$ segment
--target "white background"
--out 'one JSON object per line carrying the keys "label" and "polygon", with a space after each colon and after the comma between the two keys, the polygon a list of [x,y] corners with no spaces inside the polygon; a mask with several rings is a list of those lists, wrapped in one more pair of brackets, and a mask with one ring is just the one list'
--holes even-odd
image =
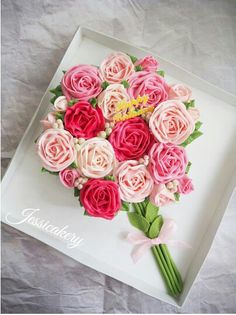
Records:
{"label": "white background", "polygon": [[[2,128],[3,170],[5,168],[28,124],[78,25],[82,24],[129,42],[134,45],[149,49],[219,86],[234,93],[236,68],[234,63],[236,47],[235,34],[236,24],[235,19],[236,5],[234,1],[55,1],[23,1],[2,1],[3,31],[2,43],[3,63],[2,94],[3,99]],[[177,312],[175,308],[145,295],[119,282],[87,268],[33,239],[8,227],[3,226],[2,282],[3,286],[3,312],[76,312],[80,313],[85,312],[139,312]],[[207,260],[182,312],[232,312],[236,310],[235,294],[236,280],[235,255],[235,201],[228,210]]]}

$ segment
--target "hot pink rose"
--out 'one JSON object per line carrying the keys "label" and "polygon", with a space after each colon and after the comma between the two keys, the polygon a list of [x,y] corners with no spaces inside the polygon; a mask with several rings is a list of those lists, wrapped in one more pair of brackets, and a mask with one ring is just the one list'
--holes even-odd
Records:
{"label": "hot pink rose", "polygon": [[150,132],[148,127],[144,120],[139,117],[134,118],[130,119],[124,121],[118,122],[113,129],[111,135],[109,136],[109,140],[113,146],[117,159],[121,161],[132,159],[138,159],[144,155],[149,147],[151,139]]}
{"label": "hot pink rose", "polygon": [[42,120],[40,122],[42,126],[44,129],[44,130],[48,129],[53,128],[54,123],[56,123],[56,119],[55,114],[54,112],[49,112],[51,113],[48,113],[46,117]]}
{"label": "hot pink rose", "polygon": [[149,126],[152,132],[158,141],[165,143],[181,144],[187,139],[194,130],[195,124],[191,116],[187,110],[184,104],[179,101],[175,100],[169,100],[162,103],[155,109],[150,118],[149,122]]}
{"label": "hot pink rose", "polygon": [[146,71],[155,72],[157,69],[159,65],[158,61],[152,56],[151,55],[149,56],[145,56],[144,58],[140,59],[135,62],[135,66],[141,66],[142,68],[142,70]]}
{"label": "hot pink rose", "polygon": [[78,170],[69,168],[67,168],[59,172],[59,177],[61,182],[65,187],[69,188],[73,188],[75,185],[75,180],[79,178],[80,174]]}
{"label": "hot pink rose", "polygon": [[126,103],[129,99],[129,95],[128,95],[126,90],[122,84],[110,84],[98,97],[98,105],[101,109],[105,118],[109,121],[113,121],[113,116],[117,113],[116,108],[118,104],[122,101],[126,101]]}
{"label": "hot pink rose", "polygon": [[134,66],[129,56],[121,52],[114,52],[110,54],[109,54],[105,60],[101,63],[100,69],[101,75],[104,81],[106,81],[110,83],[119,83],[124,80],[127,80],[134,71]]}
{"label": "hot pink rose", "polygon": [[68,167],[75,160],[76,154],[72,135],[67,131],[63,129],[47,129],[40,137],[37,142],[37,152],[43,163],[43,166],[48,170],[54,172],[58,172]]}
{"label": "hot pink rose", "polygon": [[190,99],[192,92],[190,88],[186,85],[181,83],[170,86],[169,92],[169,96],[168,98],[172,100],[179,100],[183,102],[188,102]]}
{"label": "hot pink rose", "polygon": [[175,197],[174,194],[169,191],[164,184],[157,184],[159,185],[155,185],[151,193],[150,197],[150,201],[158,207],[159,207],[163,206],[167,204],[175,201]]}
{"label": "hot pink rose", "polygon": [[118,182],[121,199],[128,202],[142,202],[148,196],[149,196],[153,188],[153,181],[150,174],[147,169],[143,164],[139,164],[136,160],[130,160],[121,163],[117,169],[115,174]]}
{"label": "hot pink rose", "polygon": [[89,102],[84,101],[80,101],[72,106],[67,108],[66,113],[64,117],[64,123],[65,129],[69,131],[72,135],[78,138],[83,138],[88,139],[96,136],[99,132],[104,130],[105,125],[105,121],[102,112],[100,108],[93,108]]}
{"label": "hot pink rose", "polygon": [[139,71],[138,71],[131,76],[128,81],[129,81],[130,87],[128,88],[128,92],[130,96],[130,97],[135,99],[139,96],[148,95],[149,98],[147,104],[154,105],[156,105],[168,99],[168,92],[169,88],[164,79],[156,73],[155,72]]}
{"label": "hot pink rose", "polygon": [[171,144],[155,143],[151,149],[149,153],[150,160],[149,165],[149,170],[155,183],[157,184],[162,183],[167,183],[173,180],[178,179],[184,176],[186,168],[188,162],[185,150],[183,147],[178,146]]}
{"label": "hot pink rose", "polygon": [[185,175],[178,180],[179,181],[178,188],[178,192],[183,194],[187,194],[193,191],[194,189],[192,181],[187,175]]}
{"label": "hot pink rose", "polygon": [[101,217],[107,219],[112,219],[121,207],[121,202],[117,183],[109,180],[97,179],[89,179],[80,192],[80,200],[87,213],[92,216],[97,217]]}
{"label": "hot pink rose", "polygon": [[102,84],[101,78],[100,78],[98,69],[96,67],[88,65],[84,65],[80,64],[69,69],[64,75],[62,79],[61,85],[63,93],[66,96],[67,100],[73,99],[84,100],[88,101],[89,99],[97,97],[97,96],[102,90],[101,84]]}

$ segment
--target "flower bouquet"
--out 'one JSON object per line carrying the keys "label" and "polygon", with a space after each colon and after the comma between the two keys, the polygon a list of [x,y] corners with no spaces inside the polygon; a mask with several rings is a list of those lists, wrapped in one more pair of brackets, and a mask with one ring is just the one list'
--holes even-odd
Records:
{"label": "flower bouquet", "polygon": [[74,194],[79,200],[85,215],[111,220],[122,210],[126,211],[130,223],[142,232],[130,232],[126,238],[135,245],[131,256],[136,263],[147,249],[151,249],[168,291],[173,296],[178,296],[184,287],[182,279],[166,245],[184,246],[189,247],[187,243],[172,239],[171,234],[177,228],[173,219],[163,218],[160,212],[160,207],[179,201],[181,195],[190,193],[193,189],[193,182],[188,176],[191,164],[187,157],[185,147],[202,134],[200,130],[199,112],[191,95],[190,87],[182,84],[169,85],[164,78],[164,71],[160,70],[158,62],[153,56],[147,56],[141,59],[121,52],[113,52],[98,66],[79,64],[64,72],[60,84],[51,91],[54,95],[51,101],[53,108],[41,122],[44,130],[36,141],[37,152],[42,162],[42,171],[58,176],[61,183],[67,188],[74,189]]}

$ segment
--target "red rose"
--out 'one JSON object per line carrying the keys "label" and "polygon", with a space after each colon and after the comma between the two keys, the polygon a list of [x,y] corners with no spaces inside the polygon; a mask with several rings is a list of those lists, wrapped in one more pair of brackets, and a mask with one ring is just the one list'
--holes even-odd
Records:
{"label": "red rose", "polygon": [[112,132],[109,139],[114,149],[116,156],[119,161],[138,159],[142,157],[148,150],[151,139],[150,131],[147,125],[142,118],[137,117],[130,119],[117,123]]}
{"label": "red rose", "polygon": [[112,219],[121,207],[121,202],[117,183],[109,180],[99,179],[89,179],[80,192],[80,200],[83,206],[89,215],[96,217],[101,217],[107,219]]}
{"label": "red rose", "polygon": [[67,108],[66,113],[64,119],[64,123],[65,129],[69,131],[71,134],[77,138],[83,138],[88,139],[96,136],[99,132],[104,130],[105,125],[105,121],[102,112],[100,108],[93,108],[89,102],[85,101],[80,101],[72,106]]}

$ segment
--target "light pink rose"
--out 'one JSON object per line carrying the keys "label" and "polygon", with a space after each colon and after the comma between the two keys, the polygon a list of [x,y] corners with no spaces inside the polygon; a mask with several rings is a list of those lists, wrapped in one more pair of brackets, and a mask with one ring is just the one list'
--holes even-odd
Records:
{"label": "light pink rose", "polygon": [[178,180],[179,181],[178,188],[178,192],[182,194],[187,194],[193,191],[194,189],[192,181],[187,175],[184,175],[183,177]]}
{"label": "light pink rose", "polygon": [[44,130],[48,129],[53,128],[53,124],[56,123],[56,119],[55,114],[54,112],[49,112],[51,113],[48,113],[46,117],[42,120],[40,122],[42,126],[44,129]]}
{"label": "light pink rose", "polygon": [[131,74],[135,72],[133,63],[132,62],[129,56],[121,52],[114,52],[110,54],[109,54],[105,60],[101,63],[100,69],[101,75],[104,81],[106,81],[110,83],[121,83],[121,81],[126,80],[130,77]]}
{"label": "light pink rose", "polygon": [[39,138],[37,142],[37,152],[43,163],[43,166],[48,170],[54,172],[58,172],[66,168],[74,162],[76,154],[74,146],[73,138],[69,132],[63,129],[47,129]]}
{"label": "light pink rose", "polygon": [[137,161],[133,160],[127,160],[129,161],[121,162],[115,173],[119,186],[120,195],[122,200],[129,202],[142,202],[148,196],[149,196],[153,188],[153,181],[150,174],[147,169],[143,164],[139,164]]}
{"label": "light pink rose", "polygon": [[56,99],[54,103],[54,109],[59,112],[63,112],[66,111],[67,107],[68,107],[68,103],[67,100],[65,96],[60,96],[57,98]]}
{"label": "light pink rose", "polygon": [[112,121],[113,120],[113,116],[117,113],[116,108],[118,104],[122,101],[129,101],[129,96],[126,90],[122,84],[110,84],[98,97],[98,105],[101,109],[103,113],[103,115],[108,121]]}
{"label": "light pink rose", "polygon": [[94,98],[98,96],[102,90],[101,84],[102,84],[98,69],[93,66],[80,64],[69,69],[64,75],[62,79],[61,86],[64,95],[66,96],[67,100],[74,99],[82,100],[87,101],[92,98]]}
{"label": "light pink rose", "polygon": [[159,185],[154,185],[154,187],[151,193],[150,197],[150,201],[158,207],[159,207],[163,206],[167,204],[175,201],[175,197],[173,193],[168,190],[164,184],[157,184]]}
{"label": "light pink rose", "polygon": [[81,172],[85,176],[91,178],[103,178],[103,177],[111,174],[115,166],[116,161],[115,158],[115,154],[112,146],[110,142],[102,138],[95,137],[88,140],[83,143],[80,148],[78,152],[77,161],[78,159],[78,165]]}
{"label": "light pink rose", "polygon": [[186,140],[195,129],[195,125],[194,121],[192,117],[187,110],[184,104],[177,100],[169,100],[162,103],[157,107],[155,109],[150,118],[149,122],[149,126],[152,132],[158,141],[165,143],[181,144]]}
{"label": "light pink rose", "polygon": [[73,168],[67,168],[59,172],[59,177],[61,182],[65,187],[69,188],[73,188],[75,186],[75,182],[80,176],[80,174],[78,170]]}
{"label": "light pink rose", "polygon": [[175,145],[168,143],[169,144],[161,143],[154,143],[152,147],[149,152],[149,164],[148,168],[151,175],[153,179],[156,184],[162,183],[164,184],[169,182],[180,178],[184,176],[186,168],[188,162],[185,150],[183,147]]}
{"label": "light pink rose", "polygon": [[128,89],[128,94],[130,95],[131,99],[136,99],[140,94],[140,96],[147,95],[149,98],[147,104],[150,105],[157,105],[162,102],[168,99],[168,92],[169,88],[164,79],[156,73],[154,72],[142,71],[138,71],[131,76],[128,81],[130,85]]}
{"label": "light pink rose", "polygon": [[183,102],[187,102],[190,100],[192,93],[191,89],[186,85],[181,83],[177,84],[175,84],[171,86],[170,85],[169,95],[169,99],[174,100],[179,100]]}
{"label": "light pink rose", "polygon": [[151,55],[149,56],[145,56],[144,58],[140,59],[135,62],[135,66],[139,66],[139,64],[142,68],[142,70],[149,71],[153,71],[154,73],[157,69],[159,65],[158,61],[152,56]]}
{"label": "light pink rose", "polygon": [[188,112],[192,118],[194,122],[197,122],[198,121],[200,117],[200,113],[199,109],[194,107],[195,108],[191,108],[191,106],[188,110]]}

